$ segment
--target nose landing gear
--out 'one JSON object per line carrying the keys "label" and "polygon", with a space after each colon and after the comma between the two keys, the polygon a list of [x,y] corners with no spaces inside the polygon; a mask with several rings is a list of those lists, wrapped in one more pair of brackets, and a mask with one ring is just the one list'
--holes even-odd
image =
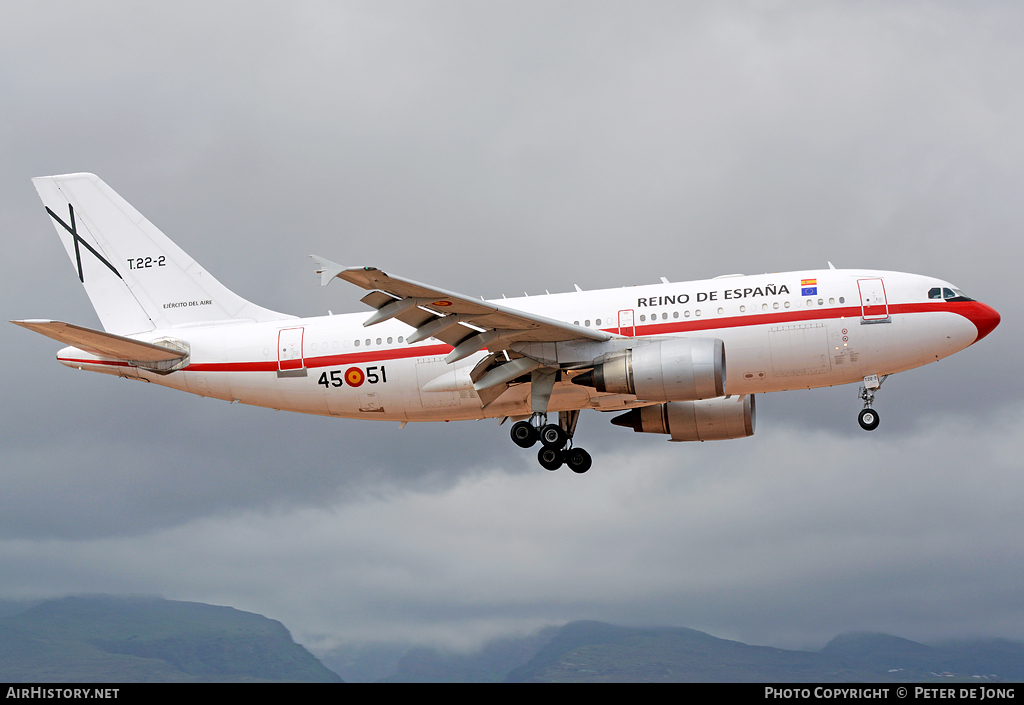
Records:
{"label": "nose landing gear", "polygon": [[879,425],[880,421],[878,413],[873,409],[869,408],[865,408],[858,414],[858,422],[862,429],[869,431],[874,430]]}
{"label": "nose landing gear", "polygon": [[884,375],[880,378],[876,375],[871,375],[864,378],[864,386],[860,387],[859,396],[864,402],[864,407],[858,416],[858,422],[862,429],[869,431],[875,430],[878,426],[880,422],[880,416],[872,407],[876,390],[880,389],[881,385],[889,375]]}
{"label": "nose landing gear", "polygon": [[572,446],[572,440],[579,415],[579,410],[559,412],[559,424],[547,424],[547,413],[533,413],[529,421],[524,420],[513,424],[510,433],[513,442],[524,448],[532,447],[539,440],[543,445],[538,454],[538,461],[543,468],[553,471],[566,464],[573,472],[580,474],[587,472],[592,464],[592,457],[584,449]]}

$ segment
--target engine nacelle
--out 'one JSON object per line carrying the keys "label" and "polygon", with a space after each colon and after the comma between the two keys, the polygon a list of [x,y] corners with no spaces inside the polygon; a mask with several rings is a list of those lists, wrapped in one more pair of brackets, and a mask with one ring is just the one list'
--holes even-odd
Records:
{"label": "engine nacelle", "polygon": [[602,392],[634,395],[639,399],[658,401],[688,401],[720,397],[725,394],[726,366],[724,343],[719,339],[682,338],[654,342],[628,349],[608,359],[602,360],[590,371],[572,378],[572,383],[593,387]]}
{"label": "engine nacelle", "polygon": [[613,424],[633,428],[635,432],[670,434],[673,441],[698,441],[736,439],[753,435],[755,424],[755,412],[754,395],[750,394],[696,401],[676,402],[633,409],[611,420]]}

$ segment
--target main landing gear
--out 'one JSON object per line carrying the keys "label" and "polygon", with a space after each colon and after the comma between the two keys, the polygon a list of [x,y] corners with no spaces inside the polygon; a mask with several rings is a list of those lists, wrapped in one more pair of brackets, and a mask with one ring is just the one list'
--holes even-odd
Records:
{"label": "main landing gear", "polygon": [[524,420],[513,424],[510,434],[513,441],[520,447],[530,448],[540,441],[542,446],[538,454],[538,460],[543,468],[553,471],[566,464],[573,472],[582,474],[590,469],[592,462],[590,454],[585,449],[572,447],[572,439],[579,414],[578,410],[559,412],[559,424],[547,424],[547,413],[534,412],[528,421]]}
{"label": "main landing gear", "polygon": [[864,386],[860,387],[859,397],[864,401],[864,407],[858,416],[858,422],[862,429],[869,431],[875,430],[881,421],[878,412],[872,408],[873,403],[876,390],[880,389],[881,385],[889,375],[884,375],[880,378],[876,375],[871,375],[864,378]]}

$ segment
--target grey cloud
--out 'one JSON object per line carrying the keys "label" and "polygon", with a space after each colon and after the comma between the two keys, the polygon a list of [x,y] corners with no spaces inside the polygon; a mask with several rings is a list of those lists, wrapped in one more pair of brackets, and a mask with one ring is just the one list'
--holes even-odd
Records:
{"label": "grey cloud", "polygon": [[730,444],[678,445],[611,427],[607,415],[585,414],[579,428],[596,466],[586,478],[540,472],[494,422],[394,427],[244,408],[61,368],[54,343],[9,324],[0,328],[6,358],[0,453],[0,597],[85,591],[144,592],[231,604],[280,618],[310,642],[386,638],[462,643],[576,617],[680,624],[761,643],[817,645],[841,629],[878,628],[921,639],[972,632],[1022,638],[1013,554],[1023,528],[1008,508],[1019,503],[1019,278],[1022,170],[1021,10],[1012,4],[762,6],[586,3],[403,3],[181,4],[144,8],[113,2],[14,7],[0,29],[0,117],[3,307],[6,318],[51,317],[93,326],[98,322],[27,180],[32,176],[85,169],[100,175],[231,289],[263,305],[301,315],[360,310],[359,293],[339,283],[320,289],[307,256],[311,251],[485,297],[591,288],[836,265],[913,271],[946,278],[1000,311],[1004,322],[987,339],[948,360],[890,378],[878,398],[883,427],[869,436],[857,430],[854,387],[786,393],[759,398],[758,435]]}
{"label": "grey cloud", "polygon": [[[310,642],[325,634],[356,640],[387,638],[468,646],[467,641],[584,616],[624,622],[686,624],[757,643],[820,644],[842,629],[877,627],[925,640],[978,632],[1014,637],[1021,613],[1014,588],[1022,576],[1014,557],[1020,531],[1020,461],[1008,433],[1020,433],[1022,420],[1017,412],[993,424],[988,419],[964,425],[941,420],[896,442],[865,447],[859,440],[787,427],[762,443],[704,444],[685,454],[667,454],[657,447],[607,456],[608,467],[592,477],[484,472],[437,492],[403,491],[353,504],[230,513],[135,537],[38,543],[5,540],[0,555],[15,595],[59,591],[73,584],[91,590],[122,588],[233,603],[280,618]],[[71,560],[79,566],[70,578],[63,569]]]}

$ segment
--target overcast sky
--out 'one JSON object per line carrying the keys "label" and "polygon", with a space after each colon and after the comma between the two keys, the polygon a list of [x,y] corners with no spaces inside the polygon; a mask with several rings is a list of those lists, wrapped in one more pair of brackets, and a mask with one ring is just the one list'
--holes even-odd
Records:
{"label": "overcast sky", "polygon": [[751,643],[816,648],[843,630],[879,630],[918,640],[985,635],[1024,640],[1024,422],[1020,273],[1024,242],[1024,6],[1017,2],[823,3],[375,2],[5,3],[0,31],[0,301],[5,319],[50,318],[98,327],[96,316],[29,181],[34,175],[94,171],[231,289],[265,307],[301,315],[363,310],[360,290],[340,282],[319,288],[309,253],[487,297],[692,279],[835,266],[907,271],[944,278],[1000,311],[1003,323],[984,341],[942,362],[892,377],[877,397],[882,426],[870,435],[857,427],[857,386],[760,396],[755,437],[719,443],[677,444],[610,425],[604,414],[583,414],[576,438],[596,459],[587,476],[546,472],[493,421],[398,425],[311,417],[246,407],[65,368],[53,360],[60,344],[10,324],[0,325],[0,342],[8,355],[0,414],[0,599],[83,592],[142,593],[235,606],[279,619],[315,653],[348,642],[392,640],[470,648],[489,638],[582,618],[629,624],[686,626]]}

